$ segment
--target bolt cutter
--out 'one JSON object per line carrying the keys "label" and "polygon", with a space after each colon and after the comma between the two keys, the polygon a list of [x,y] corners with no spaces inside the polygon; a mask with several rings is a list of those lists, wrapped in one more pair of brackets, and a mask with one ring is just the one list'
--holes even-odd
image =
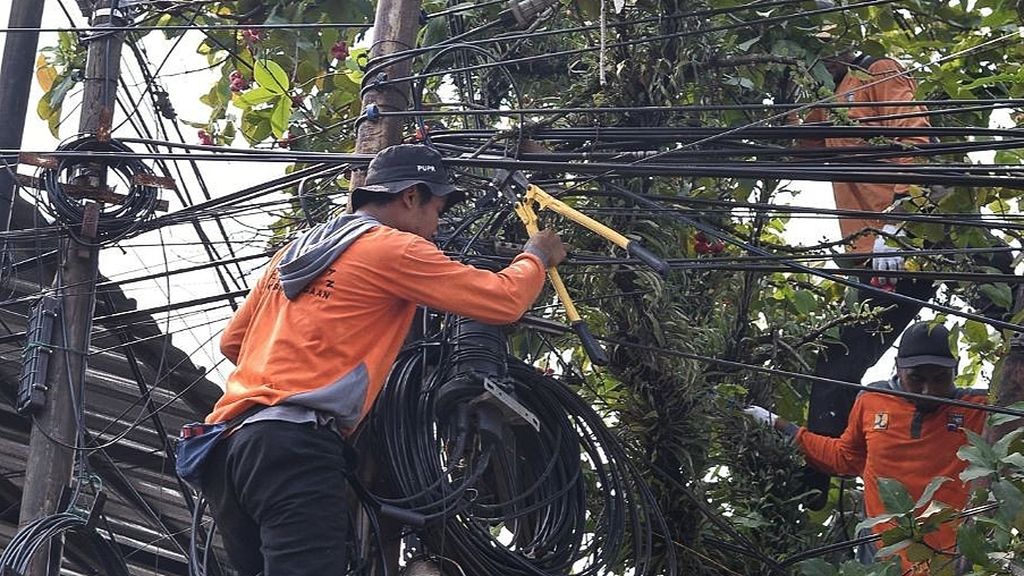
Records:
{"label": "bolt cutter", "polygon": [[[579,224],[603,237],[645,263],[661,275],[667,274],[670,265],[637,242],[628,238],[607,226],[581,213],[529,182],[522,172],[498,170],[492,185],[508,199],[531,236],[539,231],[539,221],[534,205],[539,209],[549,209]],[[553,287],[565,309],[567,318],[593,364],[603,366],[609,362],[603,349],[597,342],[580,316],[556,268],[551,266],[547,271]]]}

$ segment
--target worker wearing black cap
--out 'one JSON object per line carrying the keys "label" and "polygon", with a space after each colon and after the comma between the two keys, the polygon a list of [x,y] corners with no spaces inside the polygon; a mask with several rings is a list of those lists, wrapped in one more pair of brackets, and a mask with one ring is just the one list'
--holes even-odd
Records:
{"label": "worker wearing black cap", "polygon": [[347,460],[343,444],[370,411],[407,336],[418,305],[494,324],[514,323],[534,302],[543,288],[546,268],[556,265],[565,257],[565,248],[554,231],[544,230],[532,236],[518,256],[500,272],[490,272],[451,260],[430,241],[437,230],[440,216],[456,196],[440,154],[424,145],[397,145],[381,151],[368,166],[365,184],[353,192],[354,213],[338,215],[304,233],[278,253],[221,335],[220,350],[236,366],[227,379],[225,393],[205,422],[222,436],[205,458],[182,477],[197,479],[216,519],[229,556],[240,576],[317,576],[346,573],[348,513],[345,472],[355,463]]}
{"label": "worker wearing black cap", "polygon": [[[948,477],[931,499],[961,510],[967,502],[969,488],[959,479],[967,464],[957,456],[958,449],[967,443],[966,429],[981,435],[985,422],[986,412],[926,399],[910,399],[879,392],[866,391],[857,396],[846,428],[841,437],[837,438],[816,434],[783,420],[760,406],[750,406],[744,411],[757,420],[791,436],[812,466],[831,475],[858,476],[863,478],[866,515],[873,518],[886,512],[878,487],[879,478],[890,478],[900,481],[916,502],[934,477]],[[958,361],[951,351],[948,331],[943,325],[919,321],[903,333],[896,360],[896,375],[888,382],[876,387],[903,391],[937,398],[954,399],[981,404],[987,403],[987,391],[957,388],[954,383]],[[956,547],[956,522],[947,522],[935,532],[924,535],[924,542],[937,552],[951,559]],[[914,566],[904,555],[904,569],[915,568],[914,574],[928,574],[927,567]],[[874,527],[879,533],[891,527],[886,523]]]}

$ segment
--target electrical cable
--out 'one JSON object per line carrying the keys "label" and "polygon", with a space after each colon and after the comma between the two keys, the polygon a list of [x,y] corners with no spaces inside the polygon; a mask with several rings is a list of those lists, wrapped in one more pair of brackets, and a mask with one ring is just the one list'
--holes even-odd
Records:
{"label": "electrical cable", "polygon": [[103,164],[118,175],[129,188],[129,192],[121,199],[121,203],[112,208],[100,207],[96,219],[97,238],[103,241],[124,237],[154,214],[158,198],[157,190],[154,186],[138,183],[143,177],[152,176],[151,170],[135,156],[130,148],[115,140],[103,142],[90,135],[62,144],[58,149],[61,153],[56,168],[41,168],[40,179],[45,186],[52,215],[66,226],[69,234],[88,245],[88,241],[82,238],[76,227],[86,223],[86,203],[68,193],[66,186],[61,180],[79,176],[78,172],[100,152],[107,154]]}
{"label": "electrical cable", "polygon": [[[597,574],[616,563],[624,547],[630,549],[637,574],[675,574],[676,567],[671,545],[664,566],[654,566],[651,560],[659,535],[668,533],[651,494],[617,440],[590,406],[566,387],[513,358],[501,359],[476,347],[482,335],[464,329],[435,341],[428,340],[406,348],[400,355],[363,433],[377,442],[375,448],[402,496],[385,501],[427,514],[427,524],[417,531],[429,554],[441,554],[468,573],[514,575]],[[539,432],[527,426],[503,423],[487,407],[459,402],[451,421],[434,411],[456,397],[443,390],[466,362],[507,364],[507,384],[512,394],[539,419]],[[512,533],[511,541],[494,537],[499,526]],[[433,365],[450,366],[431,375]],[[499,338],[490,348],[504,346]],[[476,483],[483,473],[489,481]]]}

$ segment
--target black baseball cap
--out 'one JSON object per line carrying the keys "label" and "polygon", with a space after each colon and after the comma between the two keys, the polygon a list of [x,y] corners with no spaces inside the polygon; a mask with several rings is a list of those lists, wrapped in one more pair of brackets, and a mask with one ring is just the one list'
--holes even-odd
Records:
{"label": "black baseball cap", "polygon": [[449,181],[447,172],[442,163],[442,156],[436,151],[424,145],[410,144],[401,144],[388,147],[378,152],[367,168],[365,183],[355,190],[376,193],[398,193],[405,189],[415,185],[423,185],[435,196],[447,196],[456,189]]}
{"label": "black baseball cap", "polygon": [[958,365],[958,361],[951,351],[949,341],[949,331],[942,325],[933,325],[928,322],[918,322],[907,328],[903,334],[899,347],[896,359],[896,367],[901,368],[909,368],[924,365],[935,365],[954,368]]}

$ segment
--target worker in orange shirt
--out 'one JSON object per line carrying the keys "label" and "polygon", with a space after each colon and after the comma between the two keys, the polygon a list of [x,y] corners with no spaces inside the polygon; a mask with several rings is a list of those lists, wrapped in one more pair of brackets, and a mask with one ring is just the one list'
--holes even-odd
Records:
{"label": "worker in orange shirt", "polygon": [[[925,106],[914,103],[916,84],[903,66],[891,58],[870,56],[846,51],[822,60],[835,81],[835,99],[837,103],[879,103],[873,106],[852,106],[841,110],[817,108],[811,111],[805,122],[831,121],[835,125],[850,123],[861,127],[926,128],[930,125]],[[818,356],[813,374],[830,379],[858,383],[869,368],[875,365],[920,311],[920,306],[891,300],[875,291],[860,290],[855,297],[860,301],[870,300],[872,305],[886,307],[875,320],[841,327],[838,341],[828,342]],[[901,234],[899,223],[875,218],[841,216],[839,222],[844,237],[855,237],[850,244],[851,261],[856,265],[866,262],[868,256],[856,257],[861,254],[872,254],[870,269],[861,280],[874,286],[927,302],[935,295],[936,285],[930,280],[897,279],[886,276],[885,272],[903,269],[904,259],[891,252],[907,250],[890,239]],[[908,186],[904,184],[833,182],[834,200],[838,209],[881,213],[885,211],[900,212],[899,204],[907,199]],[[856,398],[856,392],[839,386],[823,384],[812,388],[809,405],[808,428],[815,433],[837,436],[846,428],[848,416]],[[802,147],[824,148],[845,159],[855,159],[857,151],[843,157],[843,150],[869,146],[865,140],[857,138],[801,139]],[[810,507],[821,508],[827,499],[828,476],[811,473],[806,479],[808,486],[819,490],[819,497],[809,500]],[[1012,257],[1006,253],[998,253],[978,264],[996,267],[1012,274]],[[928,135],[892,136],[892,143],[911,149],[929,142]],[[1000,317],[1007,311],[981,298],[976,304],[979,311],[992,317]],[[884,160],[897,163],[912,163],[912,157],[899,157]],[[928,195],[933,202],[938,202],[935,189]],[[874,234],[871,229],[884,231],[888,236]]]}
{"label": "worker in orange shirt", "polygon": [[[948,478],[933,496],[934,500],[962,510],[967,502],[968,488],[959,476],[968,464],[957,456],[958,449],[967,443],[965,429],[981,435],[987,414],[981,409],[972,409],[926,400],[912,400],[880,392],[864,391],[856,399],[845,430],[839,438],[817,434],[788,422],[759,406],[751,406],[743,410],[756,420],[791,436],[810,464],[828,474],[863,477],[866,516],[875,517],[886,513],[878,488],[878,478],[892,478],[903,484],[915,502],[934,477]],[[957,362],[950,350],[948,329],[920,321],[906,329],[900,343],[896,360],[896,374],[890,381],[873,386],[981,404],[987,403],[987,392],[956,388],[954,384]],[[931,565],[937,566],[954,560],[957,522],[948,522],[935,532],[924,536],[924,542],[938,553]],[[904,573],[928,574],[928,566],[915,565],[903,556]],[[875,528],[879,533],[890,526],[883,525]]]}
{"label": "worker in orange shirt", "polygon": [[219,348],[236,365],[227,380],[225,392],[207,419],[208,423],[230,422],[232,429],[208,454],[201,479],[202,492],[209,501],[231,560],[241,576],[319,576],[345,573],[348,513],[345,495],[346,463],[343,443],[370,410],[409,331],[417,306],[425,306],[493,324],[513,323],[531,306],[543,288],[546,269],[561,262],[567,252],[557,235],[547,229],[533,236],[509,266],[498,272],[485,271],[449,259],[431,242],[441,215],[455,197],[440,155],[424,145],[397,145],[381,151],[369,165],[364,185],[352,192],[353,213],[341,215],[302,234],[273,257],[267,269],[223,332]]}
{"label": "worker in orange shirt", "polygon": [[[813,108],[804,123],[831,122],[835,125],[851,124],[867,126],[915,128],[930,126],[925,107],[914,104],[916,85],[899,63],[889,58],[876,58],[849,50],[821,59],[835,82],[835,102],[865,103],[879,102],[878,106],[852,106],[848,108]],[[876,322],[842,325],[838,341],[826,343],[817,358],[814,374],[825,378],[849,382],[860,382],[867,370],[876,363],[918,313],[919,307],[887,300],[876,292],[857,291],[856,298],[861,301],[870,299],[875,306],[888,306]],[[839,223],[843,237],[851,239],[848,247],[849,261],[852,266],[867,265],[879,274],[866,273],[860,280],[888,291],[897,290],[897,281],[883,273],[903,268],[903,258],[888,254],[901,249],[870,230],[882,230],[890,235],[897,232],[895,225],[876,218],[839,216]],[[812,388],[809,405],[808,428],[816,433],[837,437],[844,430],[857,393],[839,386],[823,384]],[[848,182],[832,182],[836,209],[881,213],[890,208],[909,188],[903,184]],[[865,140],[847,137],[798,140],[801,147],[827,150],[838,155],[845,149],[869,146]],[[830,476],[809,469],[804,479],[808,487],[817,490],[817,496],[808,499],[808,505],[816,509],[826,505]],[[934,294],[933,283],[926,281],[904,281],[898,283],[899,293],[928,301]],[[909,147],[926,143],[928,138],[923,136],[893,138],[896,143]],[[901,163],[912,162],[912,158],[905,157],[888,160]]]}
{"label": "worker in orange shirt", "polygon": [[[834,77],[836,103],[880,103],[875,106],[852,106],[848,108],[813,108],[804,123],[831,121],[836,125],[851,123],[856,126],[894,128],[926,128],[930,126],[926,108],[915,103],[916,83],[901,64],[890,58],[877,58],[849,51],[822,59],[826,68]],[[833,182],[833,192],[837,209],[881,213],[893,206],[897,199],[906,195],[909,187],[905,184]],[[866,254],[886,249],[885,239],[865,230],[884,228],[887,224],[884,220],[866,217],[839,217],[840,230],[845,238],[853,238],[850,245],[852,254]],[[853,136],[815,139],[802,139],[800,143],[803,147],[827,149],[841,155],[843,150],[868,146],[866,141]],[[929,137],[924,135],[892,137],[893,143],[909,148],[929,143]],[[902,266],[901,258],[883,257],[872,263],[876,269],[883,270]],[[900,157],[885,160],[897,163],[912,163],[914,158]],[[851,152],[850,158],[855,158],[855,152]]]}

